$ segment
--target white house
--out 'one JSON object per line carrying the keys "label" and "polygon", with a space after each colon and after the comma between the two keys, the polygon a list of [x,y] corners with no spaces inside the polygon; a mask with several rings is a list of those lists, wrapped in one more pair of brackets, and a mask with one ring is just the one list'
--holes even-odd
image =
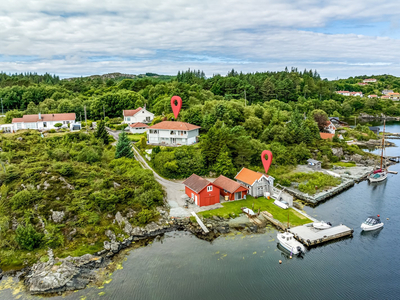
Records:
{"label": "white house", "polygon": [[147,133],[147,137],[148,143],[153,144],[178,145],[190,145],[194,144],[198,142],[199,130],[202,127],[191,124],[183,122],[171,121],[164,121],[149,127]]}
{"label": "white house", "polygon": [[365,79],[364,78],[363,83],[373,83],[377,82],[377,79],[371,78],[367,79]]}
{"label": "white house", "polygon": [[350,96],[358,96],[363,97],[363,93],[361,92],[350,92]]}
{"label": "white house", "polygon": [[331,133],[331,134],[335,134],[336,128],[334,124],[330,121],[328,121],[327,120],[326,125],[324,128],[325,131]]}
{"label": "white house", "polygon": [[54,127],[55,124],[60,123],[67,126],[71,123],[75,123],[76,115],[75,113],[48,114],[43,114],[39,113],[38,115],[25,115],[21,118],[15,118],[11,121],[14,125],[14,130],[27,129],[31,129],[46,130],[55,129],[58,127]]}
{"label": "white house", "polygon": [[123,110],[123,115],[124,119],[123,123],[130,124],[139,122],[144,123],[151,123],[154,117],[154,114],[146,110],[146,107],[142,108],[140,107],[134,110]]}
{"label": "white house", "polygon": [[348,91],[336,91],[337,94],[340,94],[344,96],[350,96],[350,92]]}
{"label": "white house", "polygon": [[138,122],[136,123],[130,124],[128,128],[131,133],[142,133],[146,132],[149,127],[148,125],[143,123]]}

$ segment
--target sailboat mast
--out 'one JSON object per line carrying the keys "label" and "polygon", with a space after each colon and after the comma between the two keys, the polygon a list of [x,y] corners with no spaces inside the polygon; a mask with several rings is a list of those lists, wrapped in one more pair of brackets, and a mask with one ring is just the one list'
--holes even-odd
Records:
{"label": "sailboat mast", "polygon": [[384,121],[383,136],[382,140],[382,144],[381,159],[381,164],[380,168],[382,171],[383,161],[383,155],[385,144],[385,119]]}

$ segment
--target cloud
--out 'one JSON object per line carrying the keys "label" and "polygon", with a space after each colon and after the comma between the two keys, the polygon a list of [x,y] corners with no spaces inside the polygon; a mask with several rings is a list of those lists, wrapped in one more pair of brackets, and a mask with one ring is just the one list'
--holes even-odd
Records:
{"label": "cloud", "polygon": [[[378,6],[373,0],[357,1],[316,1],[312,0],[294,1],[242,1],[234,0],[227,2],[205,0],[201,1],[173,0],[157,1],[123,1],[79,0],[68,3],[61,1],[19,1],[3,0],[0,7],[0,70],[8,72],[34,71],[39,72],[52,72],[66,76],[95,74],[116,71],[132,73],[150,72],[176,74],[178,70],[196,67],[205,71],[209,76],[216,72],[224,74],[233,66],[240,70],[253,72],[293,66],[312,68],[318,65],[323,76],[331,77],[356,75],[370,70],[387,70],[383,73],[399,74],[396,63],[400,40],[390,37],[381,37],[356,34],[325,34],[313,31],[338,21],[355,22],[362,21],[374,27],[374,23],[386,20],[397,20],[400,2],[384,1]],[[342,66],[350,66],[347,70]]]}

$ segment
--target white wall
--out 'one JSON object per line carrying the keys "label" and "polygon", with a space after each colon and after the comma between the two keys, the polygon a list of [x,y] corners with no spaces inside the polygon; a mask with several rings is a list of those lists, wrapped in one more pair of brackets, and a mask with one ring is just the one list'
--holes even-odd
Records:
{"label": "white wall", "polygon": [[142,133],[146,132],[148,128],[147,127],[133,128],[129,127],[129,130],[130,132],[135,134],[136,133]]}
{"label": "white wall", "polygon": [[130,124],[139,122],[144,123],[151,123],[154,117],[154,114],[148,111],[144,108],[141,110],[133,116],[124,116],[124,123]]}
{"label": "white wall", "polygon": [[[148,143],[163,144],[170,145],[168,144],[179,145],[190,145],[196,143],[196,138],[198,135],[199,130],[197,129],[191,131],[171,130],[165,130],[151,129],[152,133],[150,133],[150,130],[147,131]],[[175,143],[171,143],[171,139],[175,139]],[[155,130],[158,133],[154,133]],[[175,134],[171,134],[172,131]]]}

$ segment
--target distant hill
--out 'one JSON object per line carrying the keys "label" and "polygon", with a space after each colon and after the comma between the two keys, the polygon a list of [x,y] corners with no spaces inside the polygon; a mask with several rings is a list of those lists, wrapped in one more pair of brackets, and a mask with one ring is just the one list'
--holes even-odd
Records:
{"label": "distant hill", "polygon": [[134,74],[125,74],[117,72],[113,72],[115,73],[111,73],[100,75],[93,75],[82,77],[76,77],[68,78],[64,79],[69,81],[80,78],[89,79],[95,79],[99,78],[103,80],[107,80],[110,79],[118,81],[125,79],[130,79],[149,78],[153,78],[163,80],[168,80],[176,78],[174,77],[176,76],[166,75],[161,75],[154,73],[148,73],[136,75]]}

